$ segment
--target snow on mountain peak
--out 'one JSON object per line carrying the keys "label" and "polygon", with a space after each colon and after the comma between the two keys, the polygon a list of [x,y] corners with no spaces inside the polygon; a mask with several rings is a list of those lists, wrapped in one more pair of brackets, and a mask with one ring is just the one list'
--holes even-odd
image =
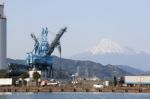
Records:
{"label": "snow on mountain peak", "polygon": [[134,51],[130,48],[124,47],[109,39],[102,39],[95,47],[90,50],[90,53],[95,54],[93,55],[98,54],[110,54],[114,53],[117,54],[115,53],[120,54],[132,54]]}

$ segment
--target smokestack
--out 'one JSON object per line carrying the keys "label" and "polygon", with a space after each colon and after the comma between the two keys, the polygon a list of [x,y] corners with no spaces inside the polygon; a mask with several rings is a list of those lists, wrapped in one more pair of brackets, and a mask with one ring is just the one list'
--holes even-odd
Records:
{"label": "smokestack", "polygon": [[7,68],[6,55],[6,43],[7,45],[6,36],[7,38],[6,29],[6,22],[7,20],[4,14],[4,4],[0,4],[0,71],[2,69],[6,69]]}

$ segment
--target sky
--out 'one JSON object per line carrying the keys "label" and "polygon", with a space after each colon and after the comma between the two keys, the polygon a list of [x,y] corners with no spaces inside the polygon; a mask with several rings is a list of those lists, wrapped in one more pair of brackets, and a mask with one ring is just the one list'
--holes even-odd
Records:
{"label": "sky", "polygon": [[[62,57],[68,58],[76,54],[84,52],[86,50],[91,48],[97,44],[101,39],[105,38],[109,38],[116,41],[125,46],[127,46],[139,51],[145,51],[150,53],[150,0],[2,0],[5,5],[5,14],[7,17],[7,57],[15,59],[26,59],[26,53],[32,51],[34,43],[30,36],[31,33],[35,33],[35,35],[39,35],[43,27],[49,27],[49,41],[52,41],[58,31],[65,26],[69,28],[68,29],[61,39],[62,51]],[[53,53],[58,56],[57,50]]]}

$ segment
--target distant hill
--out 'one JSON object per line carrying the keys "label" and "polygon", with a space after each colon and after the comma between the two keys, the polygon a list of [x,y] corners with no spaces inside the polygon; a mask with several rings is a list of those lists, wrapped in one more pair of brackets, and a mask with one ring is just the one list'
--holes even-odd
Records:
{"label": "distant hill", "polygon": [[134,68],[130,66],[124,65],[120,65],[116,66],[124,70],[125,71],[126,71],[134,75],[150,75],[150,71],[145,71]]}
{"label": "distant hill", "polygon": [[[96,76],[102,78],[112,78],[113,67],[114,69],[115,67],[116,74],[120,76],[129,75],[134,75],[131,73],[123,70],[123,69],[116,67],[118,66],[106,65],[102,65],[102,64],[90,61],[86,61],[74,60],[66,59],[62,59],[62,64],[61,66],[63,70],[67,71],[70,75],[75,73],[77,72],[77,68],[79,68],[79,75],[83,76],[84,77],[88,76],[91,77]],[[60,65],[59,60],[60,62],[59,58],[55,57],[54,58],[54,68],[59,68]]]}
{"label": "distant hill", "polygon": [[119,65],[116,67],[120,67],[119,68],[124,70],[125,71],[126,71],[135,75],[141,75],[147,72],[145,72],[145,71],[134,68],[126,65]]}
{"label": "distant hill", "polygon": [[25,65],[26,64],[25,60],[13,59],[8,58],[7,61],[7,63],[14,63],[21,64]]}
{"label": "distant hill", "polygon": [[[54,63],[53,66],[55,70],[58,70],[55,73],[59,73],[60,65],[60,60],[61,62],[61,66],[63,75],[68,75],[66,76],[71,77],[71,75],[76,73],[77,71],[77,67],[79,70],[79,75],[83,77],[93,77],[95,76],[103,79],[107,79],[108,77],[108,79],[112,78],[113,70],[114,70],[116,75],[119,76],[129,75],[133,75],[135,74],[131,72],[123,69],[123,68],[111,65],[102,65],[102,64],[90,61],[86,61],[74,60],[61,58],[63,59],[61,59],[55,56],[53,58]],[[7,59],[8,63],[14,63],[21,64],[25,64],[25,61],[23,60],[19,60]],[[57,75],[59,74],[55,74]]]}

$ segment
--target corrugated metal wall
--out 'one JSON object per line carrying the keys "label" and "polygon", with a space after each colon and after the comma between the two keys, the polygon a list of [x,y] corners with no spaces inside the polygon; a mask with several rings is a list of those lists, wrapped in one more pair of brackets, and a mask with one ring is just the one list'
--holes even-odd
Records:
{"label": "corrugated metal wall", "polygon": [[150,84],[150,76],[125,76],[125,83],[128,84]]}

